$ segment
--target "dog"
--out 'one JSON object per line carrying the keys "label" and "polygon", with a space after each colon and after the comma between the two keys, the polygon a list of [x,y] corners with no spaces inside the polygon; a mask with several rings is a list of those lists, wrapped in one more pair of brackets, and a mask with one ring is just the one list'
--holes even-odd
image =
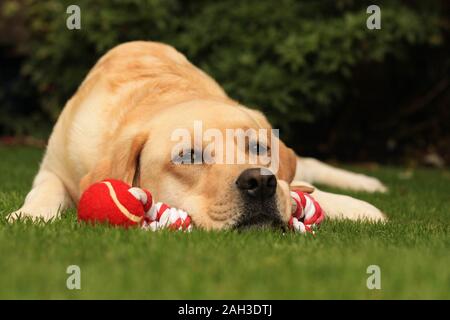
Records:
{"label": "dog", "polygon": [[[231,99],[213,79],[190,63],[186,57],[169,45],[154,42],[136,41],[119,45],[105,54],[90,71],[72,98],[67,102],[54,127],[41,165],[22,207],[8,216],[12,221],[21,216],[48,221],[56,218],[66,209],[77,204],[83,191],[91,184],[107,178],[114,178],[151,190],[154,198],[189,212],[196,227],[207,229],[229,229],[260,225],[282,226],[287,224],[291,214],[290,185],[310,193],[323,207],[329,218],[344,218],[355,220],[383,221],[387,218],[380,210],[368,203],[351,197],[324,192],[314,187],[313,182],[346,189],[373,192],[386,192],[386,187],[377,179],[331,167],[315,159],[299,157],[279,139],[266,139],[265,145],[258,141],[253,141],[257,152],[261,149],[269,150],[274,141],[278,144],[276,155],[271,155],[279,164],[277,172],[273,172],[260,163],[199,163],[192,165],[173,162],[174,146],[178,146],[178,156],[192,158],[196,152],[188,142],[185,147],[173,139],[173,132],[181,128],[191,131],[194,121],[200,121],[204,129],[213,128],[221,133],[228,129],[273,129],[261,112],[248,108]],[[236,152],[246,154],[253,151],[240,149]]]}

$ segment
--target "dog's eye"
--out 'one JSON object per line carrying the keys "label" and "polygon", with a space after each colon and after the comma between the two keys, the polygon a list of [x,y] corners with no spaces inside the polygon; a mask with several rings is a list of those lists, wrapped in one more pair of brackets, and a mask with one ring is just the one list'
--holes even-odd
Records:
{"label": "dog's eye", "polygon": [[251,153],[258,155],[263,154],[263,155],[267,155],[269,150],[270,150],[270,147],[266,147],[265,145],[261,144],[258,142],[250,142],[249,147]]}
{"label": "dog's eye", "polygon": [[203,162],[202,153],[201,151],[198,151],[194,149],[190,149],[186,150],[180,151],[179,156],[182,160],[182,164],[200,164]]}

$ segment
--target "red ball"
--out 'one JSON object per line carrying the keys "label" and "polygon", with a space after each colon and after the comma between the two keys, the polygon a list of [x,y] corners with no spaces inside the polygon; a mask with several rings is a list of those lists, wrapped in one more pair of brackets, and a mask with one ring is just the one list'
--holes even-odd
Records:
{"label": "red ball", "polygon": [[78,220],[94,223],[106,223],[126,227],[139,225],[143,222],[144,214],[152,206],[152,198],[150,192],[144,190],[147,196],[147,201],[145,205],[134,196],[129,190],[132,187],[125,182],[117,180],[110,179],[95,183],[85,190],[80,199],[78,206]]}

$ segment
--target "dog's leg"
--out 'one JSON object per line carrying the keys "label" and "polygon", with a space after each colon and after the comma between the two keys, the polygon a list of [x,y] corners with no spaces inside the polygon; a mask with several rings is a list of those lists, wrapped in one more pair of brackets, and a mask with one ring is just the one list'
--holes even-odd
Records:
{"label": "dog's leg", "polygon": [[29,217],[34,220],[42,218],[45,222],[57,217],[60,212],[71,205],[71,199],[63,183],[58,176],[51,172],[44,169],[41,169],[34,180],[32,189],[28,194],[22,207],[9,215],[8,220],[13,221],[19,217]]}
{"label": "dog's leg", "polygon": [[379,209],[367,202],[353,198],[349,196],[330,193],[315,189],[312,195],[320,204],[329,218],[334,219],[340,219],[361,220],[377,222],[381,222],[386,220],[385,216]]}
{"label": "dog's leg", "polygon": [[349,190],[371,192],[386,192],[387,189],[378,179],[361,174],[359,174],[333,167],[313,158],[303,158],[297,157],[297,166],[295,180],[303,180],[312,183],[316,183]]}
{"label": "dog's leg", "polygon": [[386,216],[378,209],[374,206],[364,201],[353,198],[349,196],[330,193],[322,191],[303,181],[293,181],[290,187],[299,187],[314,190],[311,194],[324,210],[328,218],[335,219],[346,219],[379,222],[386,221]]}

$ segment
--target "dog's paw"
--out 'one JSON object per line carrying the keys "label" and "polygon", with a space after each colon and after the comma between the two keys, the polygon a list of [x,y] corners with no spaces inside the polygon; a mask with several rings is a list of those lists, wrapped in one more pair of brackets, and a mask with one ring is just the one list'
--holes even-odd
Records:
{"label": "dog's paw", "polygon": [[312,195],[320,204],[328,218],[333,219],[345,219],[378,222],[383,222],[387,221],[385,214],[381,212],[378,208],[367,202],[344,195],[333,194],[316,190]]}
{"label": "dog's paw", "polygon": [[343,185],[344,188],[355,191],[361,191],[370,193],[379,192],[384,193],[388,191],[388,189],[381,181],[376,178],[364,175],[365,174],[356,174],[352,179],[348,180],[347,184]]}
{"label": "dog's paw", "polygon": [[54,212],[56,211],[52,208],[48,208],[45,207],[41,208],[36,208],[32,210],[24,208],[22,208],[9,214],[6,219],[9,223],[13,223],[19,220],[30,220],[34,222],[42,221],[47,222],[52,220],[58,215],[58,211]]}
{"label": "dog's paw", "polygon": [[377,222],[383,222],[387,221],[386,216],[377,208],[370,203],[347,196],[340,196],[338,200],[333,203],[333,206],[326,211],[327,216],[331,218],[341,218],[345,219],[366,221]]}

